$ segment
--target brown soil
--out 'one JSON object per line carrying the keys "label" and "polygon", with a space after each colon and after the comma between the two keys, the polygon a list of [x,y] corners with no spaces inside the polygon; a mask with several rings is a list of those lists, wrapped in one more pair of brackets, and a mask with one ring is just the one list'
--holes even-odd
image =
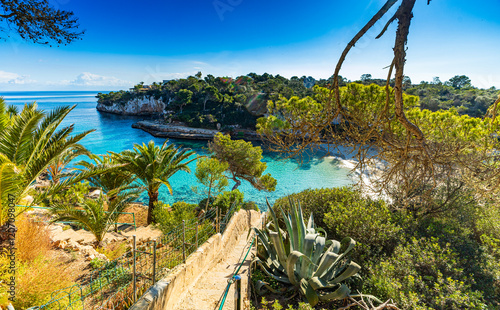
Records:
{"label": "brown soil", "polygon": [[46,255],[46,260],[52,261],[56,264],[60,264],[65,271],[64,271],[67,276],[71,281],[76,282],[83,276],[89,272],[90,266],[88,261],[86,261],[85,257],[77,252],[68,251],[59,249],[51,249]]}
{"label": "brown soil", "polygon": [[[147,215],[148,211],[147,206],[143,206],[142,204],[131,204],[126,208],[125,208],[124,212],[127,212],[134,213],[135,217],[136,225],[138,227],[143,226],[147,226]],[[124,214],[120,216],[119,215],[118,222],[123,223],[133,223],[133,216],[129,214]]]}

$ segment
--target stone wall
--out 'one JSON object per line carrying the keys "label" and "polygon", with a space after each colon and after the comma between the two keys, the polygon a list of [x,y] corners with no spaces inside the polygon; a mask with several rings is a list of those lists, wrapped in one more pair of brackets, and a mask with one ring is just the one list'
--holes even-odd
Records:
{"label": "stone wall", "polygon": [[[202,275],[219,261],[219,260],[232,251],[239,238],[243,237],[246,238],[249,228],[253,226],[257,226],[261,218],[261,213],[254,211],[241,210],[232,217],[223,235],[219,234],[214,235],[186,260],[187,262],[176,267],[169,276],[157,282],[156,285],[149,289],[130,310],[164,310],[173,309],[176,304],[180,301],[184,292],[194,285]],[[248,292],[245,281],[242,285],[243,300]]]}

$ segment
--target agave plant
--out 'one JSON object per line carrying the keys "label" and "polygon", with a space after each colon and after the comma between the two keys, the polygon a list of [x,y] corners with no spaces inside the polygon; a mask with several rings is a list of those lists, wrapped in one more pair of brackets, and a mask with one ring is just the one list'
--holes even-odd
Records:
{"label": "agave plant", "polygon": [[[329,301],[351,297],[359,297],[359,294],[351,295],[349,284],[360,278],[358,274],[361,267],[349,259],[348,254],[355,246],[356,242],[350,238],[344,238],[341,242],[334,240],[327,240],[326,232],[315,225],[312,213],[306,226],[303,216],[301,206],[290,200],[291,213],[287,215],[281,210],[286,227],[286,232],[279,228],[277,217],[268,202],[268,207],[271,219],[264,229],[253,228],[262,245],[259,249],[258,256],[251,264],[259,265],[267,275],[280,282],[294,287],[305,297],[313,307],[320,301]],[[259,280],[257,284],[258,291],[267,284]],[[363,295],[376,301],[381,302],[373,296]]]}

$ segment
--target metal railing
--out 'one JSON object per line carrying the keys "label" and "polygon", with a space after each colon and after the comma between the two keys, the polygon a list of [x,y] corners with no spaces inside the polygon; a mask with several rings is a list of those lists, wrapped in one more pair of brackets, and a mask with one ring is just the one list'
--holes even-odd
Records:
{"label": "metal railing", "polygon": [[29,309],[127,309],[136,302],[141,295],[159,279],[168,275],[173,268],[185,262],[187,258],[212,236],[218,232],[223,232],[232,216],[239,208],[233,205],[225,215],[221,216],[217,210],[212,209],[201,218],[197,218],[185,221],[168,233],[148,242],[138,243],[134,235],[132,239],[131,249],[120,257],[93,271],[80,279],[78,284],[51,293],[50,299],[46,304]]}

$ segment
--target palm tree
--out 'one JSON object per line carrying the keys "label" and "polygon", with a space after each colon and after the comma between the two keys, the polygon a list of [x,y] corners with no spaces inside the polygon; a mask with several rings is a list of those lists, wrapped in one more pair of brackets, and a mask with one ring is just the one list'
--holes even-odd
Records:
{"label": "palm tree", "polygon": [[117,166],[117,168],[112,169],[105,173],[95,175],[87,179],[91,186],[98,187],[105,193],[106,193],[109,200],[112,201],[117,197],[120,192],[126,192],[139,193],[145,189],[137,181],[136,183],[137,178],[134,174],[125,169],[121,169],[124,165],[118,165],[110,155],[102,155],[102,156],[91,154],[88,156],[91,161],[82,160],[74,165],[83,167],[74,169],[81,172],[89,172],[103,166]]}
{"label": "palm tree", "polygon": [[14,116],[18,114],[18,110],[16,106],[11,105],[7,106],[3,97],[0,97],[0,130],[4,131],[3,130],[10,122]]}
{"label": "palm tree", "polygon": [[[95,247],[101,247],[104,236],[113,224],[115,224],[121,212],[126,208],[127,204],[137,197],[137,195],[131,195],[127,193],[118,195],[113,201],[109,201],[102,193],[98,199],[86,199],[75,208],[74,206],[66,204],[56,204],[51,207],[51,212],[55,217],[52,222],[61,221],[67,221],[82,225],[83,227],[87,229],[95,236],[96,240]],[[107,210],[104,209],[107,204]]]}
{"label": "palm tree", "polygon": [[61,177],[65,176],[64,171],[69,163],[73,160],[79,156],[84,155],[89,155],[91,154],[86,148],[79,144],[75,144],[74,146],[62,153],[53,160],[51,164],[48,165],[47,171],[53,183],[59,183]]}
{"label": "palm tree", "polygon": [[[4,103],[0,99],[0,148],[0,225],[6,222],[8,206],[14,204],[18,204],[21,199],[34,191],[32,185],[40,174],[45,171],[54,160],[69,150],[74,148],[77,143],[93,130],[86,132],[71,136],[74,129],[73,125],[58,128],[62,121],[74,107],[58,107],[48,113],[38,109],[36,103],[25,105],[22,111],[16,115],[12,114],[8,115],[2,107]],[[42,194],[36,196],[33,203],[38,203],[52,193],[93,175],[107,170],[102,167],[93,171],[72,176],[59,183],[52,186]]]}
{"label": "palm tree", "polygon": [[158,199],[159,193],[159,189],[162,184],[166,186],[172,195],[172,188],[168,180],[173,175],[179,171],[191,172],[188,164],[197,158],[187,160],[195,153],[187,149],[176,148],[173,144],[167,146],[167,139],[161,147],[156,146],[154,142],[150,141],[147,145],[144,142],[142,145],[134,144],[134,150],[126,150],[120,153],[109,152],[118,163],[127,164],[123,168],[135,175],[147,188],[149,198],[148,219],[148,224],[152,223],[152,212]]}

